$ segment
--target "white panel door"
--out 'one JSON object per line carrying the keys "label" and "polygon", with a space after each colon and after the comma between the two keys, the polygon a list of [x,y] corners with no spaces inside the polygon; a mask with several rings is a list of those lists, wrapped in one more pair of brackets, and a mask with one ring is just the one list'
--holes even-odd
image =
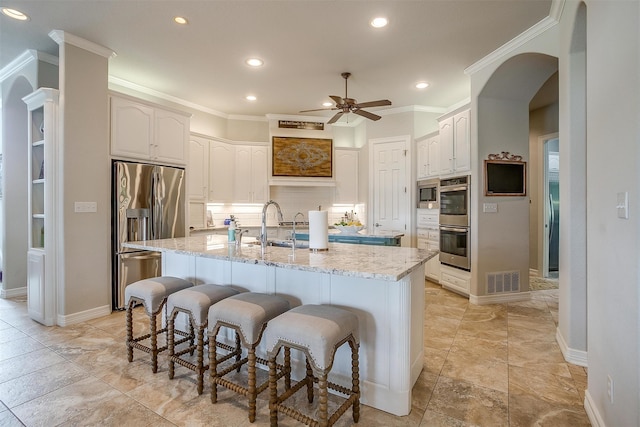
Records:
{"label": "white panel door", "polygon": [[408,204],[409,198],[406,179],[407,173],[407,160],[406,151],[409,141],[409,137],[399,137],[372,141],[373,159],[373,202],[373,221],[370,231],[382,231],[406,233],[409,210]]}

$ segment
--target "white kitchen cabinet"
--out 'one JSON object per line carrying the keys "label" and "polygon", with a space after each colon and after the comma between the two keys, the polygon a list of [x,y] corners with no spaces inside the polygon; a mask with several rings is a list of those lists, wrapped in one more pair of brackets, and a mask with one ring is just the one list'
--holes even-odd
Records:
{"label": "white kitchen cabinet", "polygon": [[335,190],[334,203],[345,204],[355,204],[359,202],[358,193],[358,173],[359,151],[354,149],[341,149],[335,148],[335,159],[334,168],[336,185]]}
{"label": "white kitchen cabinet", "polygon": [[217,203],[234,202],[234,186],[233,181],[235,177],[235,146],[222,141],[212,140],[209,144],[209,168],[208,201]]}
{"label": "white kitchen cabinet", "polygon": [[471,276],[470,272],[451,267],[444,265],[441,266],[440,284],[445,288],[463,295],[469,296],[470,292],[470,286]]}
{"label": "white kitchen cabinet", "polygon": [[28,226],[27,275],[27,303],[29,316],[34,320],[48,326],[56,324],[57,308],[56,244],[58,228],[56,217],[58,210],[56,192],[60,173],[56,160],[59,156],[58,138],[59,112],[59,93],[57,89],[42,88],[23,98],[28,110],[28,186],[28,209],[29,219]]}
{"label": "white kitchen cabinet", "polygon": [[188,197],[189,201],[203,201],[207,200],[208,194],[209,172],[209,140],[196,136],[192,135],[189,140],[189,159],[187,167],[188,187]]}
{"label": "white kitchen cabinet", "polygon": [[[417,209],[417,247],[421,249],[434,250],[439,250],[439,218],[437,209]],[[440,266],[439,255],[429,260],[425,266],[425,277],[434,282],[440,283]]]}
{"label": "white kitchen cabinet", "polygon": [[438,175],[444,175],[460,172],[465,172],[470,170],[470,114],[469,110],[465,110],[450,116],[439,120],[439,156]]}
{"label": "white kitchen cabinet", "polygon": [[434,177],[439,175],[439,167],[440,157],[439,142],[440,138],[438,134],[436,133],[424,137],[417,141],[416,145],[417,151],[417,178],[421,179]]}
{"label": "white kitchen cabinet", "polygon": [[235,166],[234,199],[234,203],[263,203],[268,201],[268,147],[265,145],[237,145],[235,148]]}
{"label": "white kitchen cabinet", "polygon": [[186,149],[189,136],[189,118],[185,115],[156,108],[154,119],[154,133],[155,145],[153,146],[152,159],[161,162],[176,164],[186,164]]}
{"label": "white kitchen cabinet", "polygon": [[187,114],[171,111],[128,98],[117,96],[110,96],[111,143],[111,156],[161,163],[184,165],[186,161],[186,151],[189,129],[189,118]]}

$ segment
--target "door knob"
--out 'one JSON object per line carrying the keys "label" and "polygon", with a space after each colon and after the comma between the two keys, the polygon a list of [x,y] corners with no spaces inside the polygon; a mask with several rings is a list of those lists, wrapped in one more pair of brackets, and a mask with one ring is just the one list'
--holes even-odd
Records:
{"label": "door knob", "polygon": [[375,227],[379,227],[382,225],[378,223],[375,223],[374,225]]}

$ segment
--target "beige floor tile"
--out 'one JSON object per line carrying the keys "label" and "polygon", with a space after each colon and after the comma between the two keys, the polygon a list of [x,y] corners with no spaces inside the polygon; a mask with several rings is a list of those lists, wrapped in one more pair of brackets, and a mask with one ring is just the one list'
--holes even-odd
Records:
{"label": "beige floor tile", "polygon": [[16,339],[2,345],[0,345],[0,362],[19,356],[24,356],[29,353],[38,350],[45,349],[42,344],[30,337],[26,336],[25,337]]}

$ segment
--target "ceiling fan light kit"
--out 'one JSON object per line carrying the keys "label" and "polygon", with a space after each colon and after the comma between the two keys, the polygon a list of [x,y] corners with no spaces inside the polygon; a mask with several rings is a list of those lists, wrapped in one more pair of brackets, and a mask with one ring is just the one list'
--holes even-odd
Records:
{"label": "ceiling fan light kit", "polygon": [[335,107],[329,108],[306,110],[299,111],[300,113],[316,111],[335,110],[339,110],[326,124],[332,124],[339,120],[344,114],[351,113],[361,116],[374,121],[380,120],[381,116],[380,116],[361,109],[366,108],[392,105],[391,101],[387,100],[381,100],[358,103],[356,99],[348,97],[348,79],[352,74],[348,72],[344,72],[340,74],[345,80],[345,96],[343,97],[332,95],[328,96],[335,102]]}

